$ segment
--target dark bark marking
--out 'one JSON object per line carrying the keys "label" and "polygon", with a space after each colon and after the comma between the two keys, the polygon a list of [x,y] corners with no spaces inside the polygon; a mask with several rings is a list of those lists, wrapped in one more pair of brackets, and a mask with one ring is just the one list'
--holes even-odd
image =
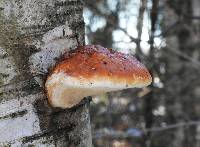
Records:
{"label": "dark bark marking", "polygon": [[4,116],[0,117],[0,119],[6,119],[11,118],[14,119],[12,118],[22,117],[28,113],[28,111],[26,110],[21,110],[23,111],[18,111]]}
{"label": "dark bark marking", "polygon": [[24,137],[22,139],[22,143],[24,144],[30,142],[31,142],[40,138],[45,137],[50,137],[56,134],[60,134],[58,135],[64,134],[67,130],[69,132],[74,128],[71,127],[70,129],[67,125],[67,127],[64,127],[62,128],[49,130],[41,133],[30,136]]}

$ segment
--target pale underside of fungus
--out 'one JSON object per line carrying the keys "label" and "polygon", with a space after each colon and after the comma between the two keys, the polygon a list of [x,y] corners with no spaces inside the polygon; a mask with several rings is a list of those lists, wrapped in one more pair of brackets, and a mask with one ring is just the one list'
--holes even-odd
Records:
{"label": "pale underside of fungus", "polygon": [[135,57],[105,48],[99,45],[87,45],[85,46],[79,46],[76,50],[69,54],[65,55],[64,59],[55,66],[51,73],[48,77],[45,86],[49,102],[53,107],[70,108],[78,104],[84,97],[98,95],[102,93],[136,87],[139,88],[149,85],[152,81],[151,75],[145,66],[136,59]]}

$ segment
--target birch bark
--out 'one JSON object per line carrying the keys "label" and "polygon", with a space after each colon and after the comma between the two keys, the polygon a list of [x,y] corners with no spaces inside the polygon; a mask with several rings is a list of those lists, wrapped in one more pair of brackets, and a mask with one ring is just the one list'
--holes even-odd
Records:
{"label": "birch bark", "polygon": [[[34,53],[44,51],[52,51],[59,55],[60,55],[68,49],[74,49],[77,44],[76,38],[68,37],[73,34],[77,34],[79,43],[84,44],[84,23],[82,15],[83,9],[82,3],[78,0],[10,0],[0,0],[0,83],[0,146],[73,146],[87,147],[91,146],[90,120],[88,108],[89,104],[86,99],[82,104],[75,108],[66,110],[56,109],[49,106],[42,84],[38,81],[44,81],[44,76],[37,75],[33,76],[29,67],[30,58]],[[49,62],[48,59],[48,55],[41,57],[44,63],[39,65],[40,66]],[[38,61],[33,61],[35,65]]]}

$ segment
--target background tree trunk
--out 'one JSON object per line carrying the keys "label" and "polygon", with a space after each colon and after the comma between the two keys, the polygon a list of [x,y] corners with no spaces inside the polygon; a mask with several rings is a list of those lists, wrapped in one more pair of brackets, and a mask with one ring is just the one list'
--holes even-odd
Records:
{"label": "background tree trunk", "polygon": [[[91,146],[90,121],[88,109],[89,104],[86,99],[81,104],[75,108],[66,110],[56,109],[49,106],[43,87],[37,83],[44,77],[38,75],[34,77],[31,75],[28,62],[31,55],[36,52],[47,49],[62,50],[67,46],[65,43],[69,38],[68,34],[71,32],[78,35],[79,44],[84,44],[84,23],[82,15],[82,3],[78,0],[22,0],[18,1],[12,0],[1,0],[0,3],[0,146],[27,146],[31,145],[42,146],[76,146],[87,147]],[[71,38],[73,43],[75,42],[73,37]],[[67,45],[72,48],[73,44]]]}
{"label": "background tree trunk", "polygon": [[[166,77],[164,80],[165,86],[165,92],[169,95],[166,102],[167,108],[167,114],[166,121],[172,123],[179,123],[186,122],[191,120],[196,121],[199,119],[199,109],[197,109],[199,101],[199,97],[196,92],[199,87],[199,80],[197,80],[199,75],[199,64],[195,61],[199,61],[200,28],[200,22],[198,18],[200,16],[200,12],[199,10],[200,4],[199,0],[166,0],[164,7],[164,21],[163,32],[168,32],[164,36],[166,40],[166,47],[164,50],[165,57],[167,70]],[[179,127],[173,131],[171,141],[167,146],[172,147],[176,147],[180,146],[185,147],[191,146],[195,147],[199,146],[198,138],[197,140],[195,137],[198,133],[197,128],[199,126],[192,126],[188,127]]]}

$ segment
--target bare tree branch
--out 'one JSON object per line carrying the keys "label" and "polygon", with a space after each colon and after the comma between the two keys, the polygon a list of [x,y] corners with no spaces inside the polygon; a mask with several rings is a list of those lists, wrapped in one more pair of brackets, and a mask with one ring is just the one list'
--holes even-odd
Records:
{"label": "bare tree branch", "polygon": [[[93,137],[94,139],[99,138],[105,137],[118,138],[126,138],[130,137],[131,138],[135,138],[139,136],[133,136],[133,135],[123,131],[113,130],[115,129],[102,128],[104,129],[97,130],[97,131],[93,133]],[[175,129],[181,127],[189,126],[198,125],[200,124],[200,121],[187,121],[189,122],[185,122],[169,125],[162,127],[154,127],[147,129],[142,130],[141,128],[141,130],[145,135],[148,132],[156,132],[167,131],[171,129]]]}
{"label": "bare tree branch", "polygon": [[[138,40],[142,40],[141,39],[143,25],[144,14],[147,4],[147,0],[140,0],[140,4],[139,13],[137,20],[137,26],[138,36]],[[136,50],[140,55],[141,53],[140,41],[138,41],[137,44],[137,50]]]}

